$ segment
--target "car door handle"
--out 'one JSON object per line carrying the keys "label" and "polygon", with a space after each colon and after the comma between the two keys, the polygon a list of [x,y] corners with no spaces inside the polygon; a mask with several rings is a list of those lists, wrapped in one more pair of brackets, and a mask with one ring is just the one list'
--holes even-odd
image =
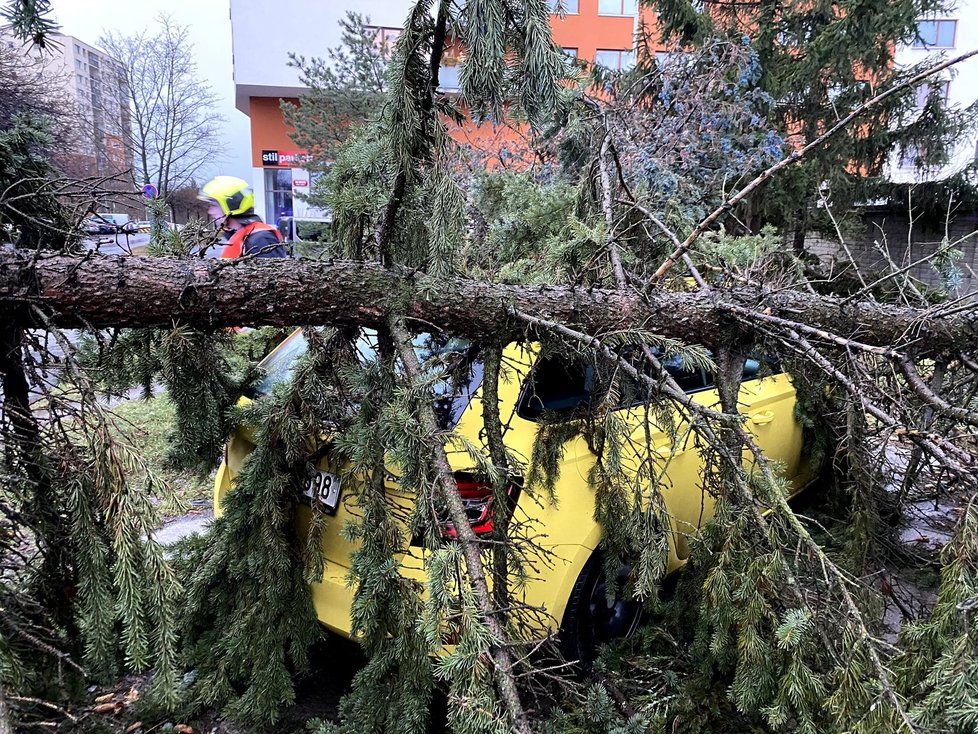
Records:
{"label": "car door handle", "polygon": [[761,411],[750,416],[751,422],[756,425],[765,425],[771,423],[774,419],[775,416],[773,411]]}

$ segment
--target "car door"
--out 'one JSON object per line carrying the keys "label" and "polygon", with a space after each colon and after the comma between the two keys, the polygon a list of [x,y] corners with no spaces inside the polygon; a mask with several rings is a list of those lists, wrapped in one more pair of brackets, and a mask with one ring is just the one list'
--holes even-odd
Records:
{"label": "car door", "polygon": [[[628,426],[630,439],[629,466],[643,484],[647,502],[651,500],[653,486],[660,494],[672,526],[670,571],[679,566],[689,555],[690,540],[714,514],[715,498],[705,488],[703,479],[705,446],[703,440],[678,411],[656,409],[642,401],[635,405],[623,405],[620,412]],[[719,400],[712,375],[698,368],[687,368],[679,358],[662,359],[663,366],[690,399],[705,407],[718,408]],[[636,388],[631,394],[642,395],[644,391]],[[622,391],[623,396],[630,394],[627,389]]]}
{"label": "car door", "polygon": [[[747,418],[746,427],[754,437],[757,444],[765,456],[775,464],[776,472],[788,481],[793,492],[799,490],[807,478],[802,460],[803,429],[796,415],[796,391],[791,377],[779,370],[763,377],[762,366],[757,360],[749,359],[745,365],[744,375],[739,396],[739,409]],[[745,460],[753,464],[753,456],[745,452]]]}
{"label": "car door", "polygon": [[[688,556],[690,539],[713,517],[716,501],[704,479],[706,450],[704,441],[676,411],[670,418],[651,414],[646,404],[623,406],[622,413],[629,427],[633,455],[630,459],[634,471],[642,473],[645,481],[659,489],[672,523],[675,558],[671,559],[671,566]],[[765,455],[774,462],[775,471],[789,481],[793,490],[799,489],[802,482],[799,473],[803,431],[795,415],[795,389],[789,376],[780,372],[762,377],[762,367],[759,360],[746,360],[738,403],[739,411],[747,417],[746,426]],[[678,359],[663,360],[664,366],[677,383],[694,402],[719,411],[720,403],[713,375],[697,369],[686,369]],[[755,458],[746,448],[743,461],[750,466]]]}

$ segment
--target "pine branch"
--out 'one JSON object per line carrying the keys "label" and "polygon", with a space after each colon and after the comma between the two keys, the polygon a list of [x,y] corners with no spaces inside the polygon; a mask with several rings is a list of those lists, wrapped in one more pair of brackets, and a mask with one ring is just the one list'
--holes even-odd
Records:
{"label": "pine branch", "polygon": [[[518,317],[535,327],[555,332],[597,350],[615,362],[635,380],[645,384],[650,391],[660,391],[693,414],[722,423],[734,429],[736,444],[747,446],[768,487],[778,487],[778,481],[767,458],[738,418],[736,397],[726,390],[724,412],[719,412],[700,406],[690,399],[649,350],[645,349],[645,355],[657,372],[658,381],[638,370],[597,338],[526,314],[517,313]],[[771,497],[779,516],[785,518],[796,535],[819,561],[830,585],[842,598],[849,619],[859,632],[857,642],[864,647],[872,663],[885,696],[902,722],[906,731],[913,733],[918,731],[911,721],[894,685],[890,682],[890,674],[880,658],[875,646],[875,640],[868,631],[861,611],[850,589],[852,581],[827,555],[820,545],[816,542],[791,509],[782,493],[774,492]],[[759,526],[767,529],[767,522],[762,513],[760,503],[738,472],[734,471],[728,475],[749,502]],[[694,422],[695,429],[702,432],[713,450],[724,449],[725,443],[708,422]],[[728,465],[734,469],[740,466],[741,452],[732,444],[722,452]],[[809,606],[802,591],[792,584],[793,593],[802,607]]]}
{"label": "pine branch", "polygon": [[[521,734],[531,734],[531,728],[518,692],[507,632],[495,609],[483,567],[479,541],[470,524],[450,466],[444,446],[439,437],[437,419],[430,403],[426,402],[419,407],[420,427],[430,443],[430,460],[436,477],[439,495],[444,502],[456,531],[463,555],[468,576],[482,620],[493,638],[490,653],[494,662],[493,671],[499,693],[509,714],[509,724],[512,730]],[[399,322],[391,322],[390,329],[407,378],[419,385],[424,377],[410,336]]]}
{"label": "pine branch", "polygon": [[[433,109],[442,57],[447,39],[450,0],[438,0],[439,4],[436,22],[431,43],[431,50],[428,67],[428,82],[423,92],[420,107],[421,125],[438,124],[428,119]],[[405,197],[409,175],[405,161],[399,159],[391,194],[386,205],[382,219],[376,231],[375,237],[381,263],[386,264],[391,262],[390,243],[396,221]],[[416,131],[409,157],[413,160],[423,157],[425,153],[423,142],[426,131],[423,129]]]}

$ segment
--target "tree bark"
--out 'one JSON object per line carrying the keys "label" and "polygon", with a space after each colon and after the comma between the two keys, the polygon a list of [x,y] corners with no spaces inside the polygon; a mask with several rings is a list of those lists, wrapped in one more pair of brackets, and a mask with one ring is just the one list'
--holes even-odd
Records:
{"label": "tree bark", "polygon": [[508,544],[510,519],[509,490],[511,483],[506,447],[503,438],[503,424],[500,414],[498,390],[502,360],[502,349],[495,345],[482,351],[484,373],[482,385],[483,427],[489,458],[498,473],[493,485],[492,513],[493,517],[492,580],[492,594],[498,617],[502,625],[506,625],[507,611],[510,607],[509,589]]}
{"label": "tree bark", "polygon": [[14,732],[11,721],[11,715],[10,708],[7,701],[5,692],[3,687],[0,685],[0,734],[14,734]]}
{"label": "tree bark", "polygon": [[418,271],[355,261],[302,261],[271,259],[197,260],[99,255],[43,257],[34,252],[0,250],[0,304],[20,326],[106,327],[170,327],[175,320],[200,328],[269,325],[383,326],[391,315],[403,315],[459,334],[498,341],[521,337],[525,328],[516,311],[595,335],[634,328],[709,346],[717,344],[725,314],[738,309],[799,323],[866,344],[913,348],[918,355],[951,350],[970,351],[978,340],[978,314],[973,308],[942,316],[926,309],[882,304],[869,300],[847,303],[831,297],[792,291],[767,292],[755,286],[692,292],[653,291],[645,294],[631,290],[554,286],[513,286],[456,278],[432,278]]}

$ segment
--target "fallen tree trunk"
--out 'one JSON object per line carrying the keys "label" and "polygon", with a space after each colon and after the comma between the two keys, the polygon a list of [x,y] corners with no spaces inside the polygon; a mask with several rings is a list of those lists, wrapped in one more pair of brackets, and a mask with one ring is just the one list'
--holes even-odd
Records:
{"label": "fallen tree trunk", "polygon": [[769,292],[753,287],[684,292],[619,290],[563,286],[513,286],[456,278],[431,278],[422,272],[362,262],[261,259],[249,260],[191,260],[103,255],[67,256],[10,250],[0,251],[0,309],[21,326],[43,326],[45,322],[62,327],[169,327],[176,321],[203,329],[242,325],[309,325],[378,326],[394,313],[471,337],[516,338],[525,332],[525,323],[513,316],[514,310],[596,335],[623,330],[643,329],[689,342],[713,345],[737,308],[803,324],[870,345],[913,348],[918,354],[972,348],[978,337],[978,314],[974,308],[943,316],[937,311],[881,304],[871,300],[852,302],[796,291]]}

